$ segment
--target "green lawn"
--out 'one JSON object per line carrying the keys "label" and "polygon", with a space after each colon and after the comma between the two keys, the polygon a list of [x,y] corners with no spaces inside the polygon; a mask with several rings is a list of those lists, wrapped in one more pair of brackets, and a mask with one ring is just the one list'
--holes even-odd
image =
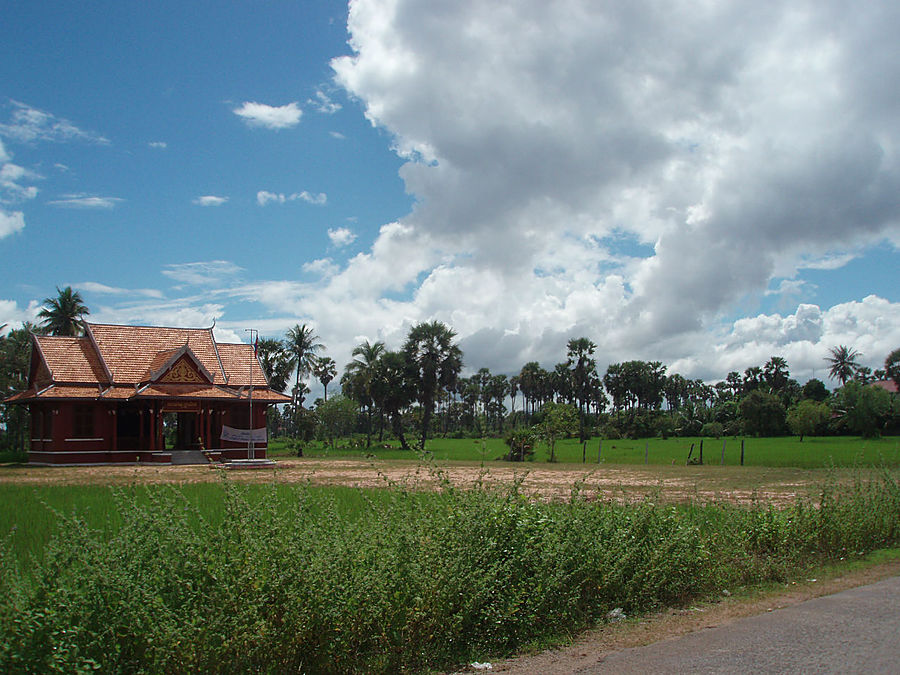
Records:
{"label": "green lawn", "polygon": [[[615,464],[642,464],[646,461],[650,464],[685,464],[692,444],[694,448],[692,458],[699,459],[701,439],[703,444],[703,464],[721,464],[724,444],[724,464],[739,465],[742,441],[744,442],[744,465],[756,466],[816,468],[835,466],[870,466],[875,465],[900,466],[900,436],[869,440],[851,437],[807,437],[801,442],[798,437],[744,438],[729,437],[721,439],[684,438],[625,440],[602,440],[594,438],[587,442],[584,454],[586,463],[597,463],[600,449],[600,462]],[[439,461],[493,461],[503,456],[508,449],[502,439],[460,439],[436,438],[429,440],[426,447],[431,457]],[[374,444],[370,449],[343,447],[339,441],[336,451],[315,441],[304,446],[304,457],[361,457],[372,455],[380,459],[413,459],[416,455],[400,449],[396,443]],[[568,463],[582,463],[583,447],[576,439],[568,439],[556,443],[556,461]],[[271,444],[271,456],[288,455],[285,441],[276,438]],[[532,461],[549,462],[549,447],[540,443]]]}

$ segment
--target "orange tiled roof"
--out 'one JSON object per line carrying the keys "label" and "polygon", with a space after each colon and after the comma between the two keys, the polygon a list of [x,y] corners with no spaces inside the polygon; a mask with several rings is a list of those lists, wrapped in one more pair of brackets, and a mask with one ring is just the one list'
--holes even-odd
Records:
{"label": "orange tiled roof", "polygon": [[[34,380],[27,391],[13,395],[6,402],[59,398],[110,399],[129,399],[137,397],[167,397],[213,399],[247,399],[248,385],[253,386],[253,399],[272,402],[287,402],[291,398],[268,389],[268,383],[250,344],[216,344],[211,329],[197,329],[99,324],[85,323],[86,335],[81,337],[34,336],[34,348],[40,365],[32,370]],[[174,384],[151,381],[167,372],[168,366],[180,359],[187,351],[212,378],[212,384]]]}
{"label": "orange tiled roof", "polygon": [[39,351],[50,370],[54,382],[83,383],[93,382],[98,383],[109,383],[101,361],[93,347],[86,338],[80,337],[46,336],[35,336]]}
{"label": "orange tiled roof", "polygon": [[11,402],[18,400],[41,399],[65,399],[69,398],[84,399],[97,399],[101,398],[102,389],[96,385],[91,386],[83,385],[59,385],[55,384],[37,391],[33,388],[5,400]]}
{"label": "orange tiled roof", "polygon": [[[255,389],[254,387],[252,394],[253,400],[266,401],[278,403],[284,403],[292,401],[291,397],[281,393],[267,389]],[[240,398],[247,399],[249,394],[245,388],[240,394]]]}
{"label": "orange tiled roof", "polygon": [[251,383],[253,387],[267,387],[268,383],[257,359],[254,354],[252,345],[248,344],[218,343],[219,355],[225,370],[228,375],[228,385],[232,387],[246,386]]}
{"label": "orange tiled roof", "polygon": [[147,382],[155,368],[159,368],[176,350],[187,344],[203,366],[213,377],[213,384],[226,384],[226,376],[221,363],[211,329],[190,329],[182,328],[93,324],[85,322],[87,332],[96,345],[101,357],[112,374],[114,382],[121,384]]}

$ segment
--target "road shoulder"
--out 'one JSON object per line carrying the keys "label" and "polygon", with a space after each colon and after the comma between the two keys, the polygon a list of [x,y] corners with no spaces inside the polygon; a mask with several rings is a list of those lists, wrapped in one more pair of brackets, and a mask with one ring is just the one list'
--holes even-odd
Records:
{"label": "road shoulder", "polygon": [[590,670],[608,654],[625,649],[643,646],[703,629],[721,626],[743,618],[799,604],[808,600],[879,581],[900,574],[900,551],[892,551],[876,555],[874,560],[855,563],[852,568],[824,568],[817,571],[818,577],[812,577],[782,586],[761,591],[751,591],[722,598],[717,602],[702,603],[685,609],[669,609],[621,623],[603,625],[584,633],[566,647],[491,663],[493,672],[502,672],[514,675],[566,675]]}

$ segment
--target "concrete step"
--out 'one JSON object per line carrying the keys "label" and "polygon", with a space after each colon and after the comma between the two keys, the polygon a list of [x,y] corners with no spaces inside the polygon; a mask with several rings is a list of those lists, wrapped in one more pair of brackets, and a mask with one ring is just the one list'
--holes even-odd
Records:
{"label": "concrete step", "polygon": [[171,453],[171,463],[174,465],[185,465],[208,464],[209,462],[204,453],[198,450],[185,450],[177,451],[173,450]]}
{"label": "concrete step", "polygon": [[261,469],[270,468],[276,466],[275,460],[267,459],[241,459],[225,461],[221,466],[227,470],[244,469]]}

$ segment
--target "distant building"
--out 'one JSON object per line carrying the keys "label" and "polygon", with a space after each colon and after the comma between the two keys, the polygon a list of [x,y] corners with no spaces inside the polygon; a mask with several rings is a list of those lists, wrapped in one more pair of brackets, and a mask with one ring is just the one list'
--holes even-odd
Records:
{"label": "distant building", "polygon": [[[29,462],[41,464],[73,464],[172,461],[172,452],[204,450],[213,459],[265,458],[267,444],[264,432],[267,406],[291,401],[289,397],[270,389],[251,344],[216,343],[212,328],[196,329],[83,323],[84,335],[78,338],[34,335],[27,390],[5,399],[7,404],[28,405],[32,425]],[[248,447],[252,433],[253,448]]]}
{"label": "distant building", "polygon": [[898,393],[898,388],[897,383],[892,380],[879,380],[872,383],[872,384],[881,388],[887,391],[892,394]]}

